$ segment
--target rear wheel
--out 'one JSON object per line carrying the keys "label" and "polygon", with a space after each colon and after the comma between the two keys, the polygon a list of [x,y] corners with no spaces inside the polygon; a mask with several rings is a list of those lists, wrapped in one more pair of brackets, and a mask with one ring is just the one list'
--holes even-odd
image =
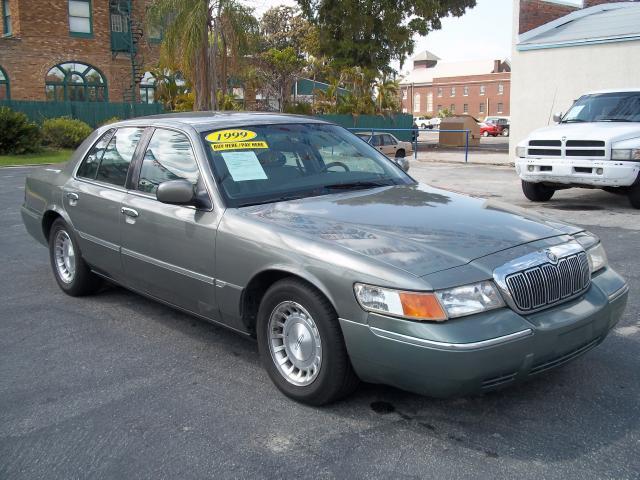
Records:
{"label": "rear wheel", "polygon": [[336,313],[329,301],[319,291],[296,279],[285,279],[275,283],[266,293],[259,307],[257,329],[258,345],[262,362],[270,377],[279,390],[294,400],[313,405],[322,405],[338,399],[352,392],[359,382],[353,370],[346,349]]}
{"label": "rear wheel", "polygon": [[509,128],[504,128],[501,133],[502,133],[503,136],[508,137],[509,135]]}
{"label": "rear wheel", "polygon": [[401,149],[396,151],[395,158],[404,158],[406,154],[404,149]]}
{"label": "rear wheel", "polygon": [[633,207],[637,209],[640,209],[640,184],[635,184],[637,185],[632,186],[628,194],[629,199],[632,206]]}
{"label": "rear wheel", "polygon": [[81,296],[91,294],[98,290],[102,283],[99,277],[92,273],[85,261],[81,257],[77,242],[71,228],[60,217],[52,225],[49,236],[50,260],[55,279],[62,290],[70,296]]}
{"label": "rear wheel", "polygon": [[522,180],[522,189],[525,197],[531,201],[538,202],[547,201],[551,199],[555,191],[554,187],[549,187],[541,183],[537,183],[529,182]]}

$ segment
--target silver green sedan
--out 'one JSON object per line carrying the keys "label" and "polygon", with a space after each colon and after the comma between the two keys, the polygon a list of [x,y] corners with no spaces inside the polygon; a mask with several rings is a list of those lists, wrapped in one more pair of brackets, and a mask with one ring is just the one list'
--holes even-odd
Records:
{"label": "silver green sedan", "polygon": [[599,239],[578,227],[532,217],[511,207],[418,184],[391,160],[341,127],[317,119],[282,115],[243,113],[192,113],[135,119],[98,128],[78,149],[66,165],[39,169],[27,178],[22,216],[28,232],[48,248],[55,279],[64,293],[74,296],[96,293],[105,279],[188,313],[256,338],[264,367],[277,387],[293,399],[319,406],[352,392],[359,380],[387,384],[434,397],[486,391],[523,381],[570,361],[602,342],[624,311],[628,290],[626,282],[610,267]]}

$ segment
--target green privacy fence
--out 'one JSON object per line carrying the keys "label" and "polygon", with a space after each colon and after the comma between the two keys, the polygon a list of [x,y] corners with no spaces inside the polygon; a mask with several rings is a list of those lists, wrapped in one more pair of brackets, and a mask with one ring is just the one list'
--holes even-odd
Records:
{"label": "green privacy fence", "polygon": [[158,104],[97,102],[69,102],[7,100],[2,100],[0,105],[25,113],[32,121],[39,123],[48,118],[67,117],[78,119],[88,123],[91,127],[96,127],[108,119],[115,117],[123,119],[162,113],[163,111],[162,105]]}
{"label": "green privacy fence", "polygon": [[[335,123],[346,128],[371,128],[381,132],[385,129],[410,129],[413,123],[413,119],[412,115],[406,114],[399,114],[387,116],[377,115],[347,115],[329,114],[316,116],[327,121]],[[392,132],[399,140],[408,141],[412,140],[412,136],[409,130]]]}

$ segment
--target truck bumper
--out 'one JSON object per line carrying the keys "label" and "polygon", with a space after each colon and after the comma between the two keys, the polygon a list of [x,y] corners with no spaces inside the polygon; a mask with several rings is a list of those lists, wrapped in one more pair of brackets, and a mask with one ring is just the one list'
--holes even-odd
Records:
{"label": "truck bumper", "polygon": [[582,297],[527,317],[520,316],[508,308],[452,320],[439,324],[424,324],[370,314],[367,324],[340,319],[347,349],[356,372],[363,381],[386,384],[417,393],[435,397],[444,397],[484,392],[524,381],[574,359],[601,343],[623,314],[628,296],[628,288],[622,277],[608,268],[593,278],[592,286]]}
{"label": "truck bumper", "polygon": [[522,180],[534,183],[544,182],[568,185],[581,185],[597,187],[622,187],[632,185],[636,180],[640,172],[640,162],[633,162],[606,160],[574,159],[558,158],[519,158],[515,160],[516,171]]}

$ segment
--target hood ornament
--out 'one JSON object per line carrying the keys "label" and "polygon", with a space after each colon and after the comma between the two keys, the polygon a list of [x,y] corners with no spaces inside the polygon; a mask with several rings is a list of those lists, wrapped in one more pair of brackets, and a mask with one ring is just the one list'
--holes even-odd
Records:
{"label": "hood ornament", "polygon": [[551,251],[547,249],[545,252],[544,252],[547,258],[551,263],[555,265],[558,261],[558,257]]}

